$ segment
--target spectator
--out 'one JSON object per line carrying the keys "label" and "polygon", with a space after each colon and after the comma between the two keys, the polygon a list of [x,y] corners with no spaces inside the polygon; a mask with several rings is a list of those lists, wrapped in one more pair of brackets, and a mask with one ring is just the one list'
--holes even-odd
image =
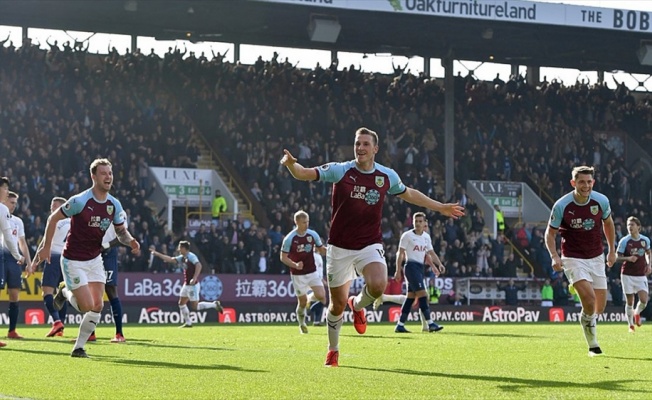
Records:
{"label": "spectator", "polygon": [[506,285],[502,285],[499,283],[497,283],[497,289],[500,291],[504,291],[505,295],[505,305],[514,306],[518,306],[519,302],[518,297],[518,292],[526,289],[526,284],[515,285],[514,279],[510,279]]}
{"label": "spectator", "polygon": [[213,221],[213,225],[217,226],[221,226],[220,220],[221,214],[227,211],[227,203],[225,198],[221,194],[221,190],[215,190],[215,196],[212,201],[211,212],[212,217]]}
{"label": "spectator", "polygon": [[541,307],[552,307],[554,302],[554,290],[552,286],[549,278],[546,278],[541,288]]}
{"label": "spectator", "polygon": [[511,278],[517,277],[517,270],[518,264],[516,260],[513,252],[510,252],[504,260],[502,265],[500,268],[501,272],[499,276]]}
{"label": "spectator", "polygon": [[248,260],[249,260],[249,256],[248,252],[245,248],[244,242],[241,240],[238,241],[236,249],[233,252],[233,257],[235,269],[235,274],[243,274],[247,273],[246,265]]}

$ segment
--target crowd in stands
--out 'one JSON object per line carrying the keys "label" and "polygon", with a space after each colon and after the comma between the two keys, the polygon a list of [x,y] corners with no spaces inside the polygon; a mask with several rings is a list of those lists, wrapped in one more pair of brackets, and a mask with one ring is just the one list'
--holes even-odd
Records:
{"label": "crowd in stands", "polygon": [[[18,48],[4,44],[0,48],[0,135],[3,152],[0,171],[12,179],[12,189],[21,195],[19,215],[25,220],[29,243],[34,249],[42,233],[51,197],[69,196],[89,187],[88,166],[94,157],[107,157],[114,163],[115,193],[128,211],[130,228],[145,250],[153,245],[161,253],[172,254],[179,239],[191,236],[208,267],[217,273],[288,273],[278,256],[282,239],[292,228],[292,214],[302,208],[310,214],[310,226],[326,238],[329,227],[331,186],[319,182],[296,182],[278,162],[286,147],[306,166],[353,159],[353,132],[362,125],[377,131],[381,139],[378,161],[397,170],[404,183],[442,201],[459,201],[468,209],[465,217],[456,221],[429,212],[429,227],[435,249],[448,268],[447,276],[508,277],[532,273],[520,257],[515,257],[506,239],[516,240],[534,262],[549,265],[541,226],[509,227],[495,239],[487,234],[483,214],[463,190],[468,179],[530,181],[551,200],[570,190],[570,170],[578,163],[597,166],[596,188],[610,197],[620,239],[625,232],[623,220],[634,214],[643,222],[643,231],[652,233],[652,219],[646,210],[650,205],[650,182],[645,170],[628,165],[624,156],[606,143],[603,132],[624,131],[652,154],[652,113],[648,99],[637,99],[623,86],[611,91],[605,85],[580,83],[568,88],[554,81],[531,86],[521,77],[486,82],[459,75],[455,81],[455,195],[444,200],[438,177],[444,154],[444,91],[440,81],[407,73],[399,67],[390,75],[364,73],[353,66],[341,68],[337,63],[304,71],[276,56],[248,65],[227,62],[219,52],[210,59],[171,48],[163,58],[137,50],[120,56],[114,48],[102,56],[89,56],[82,49],[52,45],[48,53],[29,45]],[[263,227],[242,218],[204,225],[195,233],[166,231],[160,216],[145,203],[153,188],[147,176],[147,166],[194,167],[199,151],[193,136],[196,127],[223,159],[233,162],[256,198],[264,207],[271,225]],[[385,208],[382,229],[391,277],[400,233],[411,226],[412,206],[391,195]],[[150,258],[146,250],[138,259],[121,250],[122,270],[169,272],[171,267]]]}
{"label": "crowd in stands", "polygon": [[[11,179],[11,189],[20,195],[18,214],[25,221],[27,242],[34,251],[43,233],[51,199],[56,196],[68,197],[90,187],[89,164],[95,157],[108,157],[114,165],[114,196],[120,199],[128,213],[129,229],[145,249],[151,244],[167,247],[168,254],[174,250],[177,234],[165,231],[159,217],[145,203],[153,187],[147,180],[147,166],[193,166],[197,156],[196,147],[189,139],[192,125],[181,109],[167,93],[157,90],[158,70],[138,70],[129,56],[119,56],[114,49],[105,57],[89,58],[83,49],[66,46],[62,49],[53,44],[50,51],[45,52],[30,44],[17,48],[10,44],[0,48],[0,144],[3,150],[0,160],[0,172]],[[147,253],[136,258],[122,247],[119,255],[124,270],[143,270],[147,268]]]}

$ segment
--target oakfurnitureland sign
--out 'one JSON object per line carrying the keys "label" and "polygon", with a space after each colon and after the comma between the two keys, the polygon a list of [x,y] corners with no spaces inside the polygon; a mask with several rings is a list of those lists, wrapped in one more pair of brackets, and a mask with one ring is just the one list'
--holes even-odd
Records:
{"label": "oakfurnitureland sign", "polygon": [[512,0],[255,0],[263,2],[302,5],[321,9],[326,8],[343,9],[360,11],[385,12],[456,18],[553,25],[571,27],[603,29],[638,32],[652,32],[652,12],[623,9],[613,9],[580,5]]}

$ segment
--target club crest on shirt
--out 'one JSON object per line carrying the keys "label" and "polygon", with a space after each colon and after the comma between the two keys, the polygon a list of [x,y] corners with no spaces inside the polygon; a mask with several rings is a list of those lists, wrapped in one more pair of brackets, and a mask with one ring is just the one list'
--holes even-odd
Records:
{"label": "club crest on shirt", "polygon": [[114,208],[114,206],[112,205],[107,205],[107,212],[109,215],[113,214]]}
{"label": "club crest on shirt", "polygon": [[310,243],[311,241],[312,243],[312,239],[313,240],[311,236],[307,236],[306,240]]}
{"label": "club crest on shirt", "polygon": [[590,207],[590,211],[592,215],[597,215],[599,211],[599,207],[596,205]]}
{"label": "club crest on shirt", "polygon": [[383,187],[385,182],[385,178],[382,176],[376,176],[375,179],[375,184],[379,187]]}

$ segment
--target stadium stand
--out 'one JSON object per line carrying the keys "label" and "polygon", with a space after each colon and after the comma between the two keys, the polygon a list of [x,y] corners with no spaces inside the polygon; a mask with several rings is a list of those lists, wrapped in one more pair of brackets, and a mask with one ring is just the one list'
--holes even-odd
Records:
{"label": "stadium stand", "polygon": [[[41,51],[33,47],[2,46],[0,54],[1,87],[3,147],[11,149],[0,166],[21,196],[21,210],[32,248],[38,242],[51,196],[70,195],[88,185],[87,161],[96,156],[108,156],[114,163],[117,190],[129,213],[130,227],[145,248],[154,245],[161,253],[172,254],[177,241],[190,235],[186,230],[165,231],[161,218],[146,205],[151,186],[139,174],[139,166],[194,166],[200,150],[192,135],[202,135],[222,159],[233,163],[266,212],[269,227],[237,219],[224,226],[205,228],[194,240],[211,269],[219,273],[236,272],[235,265],[243,262],[246,272],[258,273],[259,257],[267,257],[268,273],[287,273],[278,256],[281,237],[291,229],[290,214],[301,207],[311,213],[311,227],[327,237],[329,186],[319,183],[297,184],[278,165],[282,145],[290,148],[306,166],[350,158],[350,132],[365,124],[379,131],[384,162],[395,167],[406,183],[445,200],[462,200],[469,212],[458,222],[430,215],[431,231],[435,247],[448,267],[450,277],[525,276],[532,273],[526,263],[546,264],[540,227],[512,227],[506,237],[490,238],[484,232],[483,216],[463,191],[467,179],[524,180],[535,186],[545,201],[569,190],[568,177],[558,173],[579,162],[598,166],[598,189],[611,197],[617,223],[633,212],[643,221],[644,231],[651,232],[652,222],[645,208],[650,207],[649,185],[640,166],[628,166],[615,146],[604,141],[602,131],[627,132],[650,155],[649,99],[638,99],[625,89],[610,90],[605,86],[580,83],[567,88],[554,81],[532,86],[516,75],[504,83],[477,81],[472,75],[456,78],[456,165],[457,189],[452,199],[443,199],[440,186],[443,133],[443,88],[439,81],[398,71],[394,75],[364,74],[353,66],[341,68],[336,64],[302,71],[286,61],[260,59],[253,66],[225,62],[223,58],[201,59],[174,51],[159,59],[137,52],[120,55],[114,49],[100,58],[72,48]],[[386,209],[382,228],[392,276],[398,236],[410,225],[412,208],[394,197]],[[170,272],[165,265],[149,261],[146,252],[137,260],[123,250],[120,256],[125,270]],[[516,246],[526,258],[508,256],[517,231],[523,231],[527,241]]]}

